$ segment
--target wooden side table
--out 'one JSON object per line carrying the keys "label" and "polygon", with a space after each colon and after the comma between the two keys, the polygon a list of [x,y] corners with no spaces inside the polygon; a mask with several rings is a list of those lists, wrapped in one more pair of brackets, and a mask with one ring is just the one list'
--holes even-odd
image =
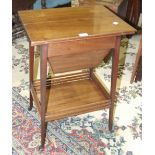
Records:
{"label": "wooden side table", "polygon": [[[136,30],[122,20],[107,9],[99,6],[91,7],[66,8],[25,11],[20,11],[19,15],[28,37],[30,47],[29,47],[30,87],[30,105],[29,110],[31,110],[34,101],[41,117],[41,147],[43,147],[45,142],[46,128],[47,122],[53,120],[102,109],[109,108],[109,129],[112,130],[114,111],[115,92],[117,76],[120,41],[121,35],[130,34],[134,33]],[[96,75],[94,70],[95,68],[109,52],[113,48],[111,87],[111,91],[108,93]],[[33,80],[34,58],[34,46],[38,46],[40,49],[40,80]],[[50,63],[52,71],[55,74],[51,79],[47,79],[47,63]],[[56,73],[65,73],[70,71],[74,72],[61,75]]]}

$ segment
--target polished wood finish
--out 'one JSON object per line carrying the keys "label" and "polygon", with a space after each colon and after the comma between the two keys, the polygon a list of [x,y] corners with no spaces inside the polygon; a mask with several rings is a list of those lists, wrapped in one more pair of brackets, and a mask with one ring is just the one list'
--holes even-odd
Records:
{"label": "polished wood finish", "polygon": [[[48,52],[49,62],[51,65],[53,72],[56,73],[71,71],[81,69],[96,67],[108,53],[110,49],[114,47],[115,43],[115,37],[94,37],[90,38],[79,40],[78,39],[69,41],[55,42],[48,45]],[[89,54],[89,58],[88,56]]]}
{"label": "polished wood finish", "polygon": [[[98,79],[94,73],[92,71],[92,76],[90,76],[90,72],[82,71],[80,72],[71,74],[56,76],[51,79],[46,79],[46,85],[48,102],[45,104],[47,109],[45,116],[45,120],[48,121],[58,119],[83,113],[88,112],[94,111],[94,109],[99,110],[110,107],[110,94],[104,90],[104,93],[103,91],[104,87],[100,84],[95,82],[93,79],[99,80]],[[36,80],[32,82],[34,82],[34,86],[31,88],[33,95],[36,100],[36,106],[40,112],[39,112],[41,115],[41,110],[40,87],[40,80]],[[37,96],[34,95],[36,94]]]}
{"label": "polished wood finish", "polygon": [[69,54],[58,56],[52,57],[48,59],[52,69],[53,73],[59,73],[71,71],[82,69],[90,68],[95,67],[97,67],[102,60],[107,54],[110,51],[108,50],[101,50],[99,51],[88,52],[73,54]]}
{"label": "polished wood finish", "polygon": [[51,42],[48,46],[48,57],[60,56],[65,55],[71,54],[75,54],[87,52],[97,51],[106,49],[110,49],[114,47],[115,43],[115,37],[105,37],[101,36],[103,37],[93,37],[85,39],[86,38],[80,39],[82,38],[78,39],[69,41],[64,41],[60,42],[60,41],[52,43]]}
{"label": "polished wood finish", "polygon": [[[72,116],[84,113],[89,112],[96,110],[99,110],[110,107],[110,98],[107,98],[98,87],[94,81],[90,79],[82,79],[72,82],[68,82],[56,85],[52,85],[51,88],[47,86],[48,101],[47,106],[47,110],[45,116],[45,120],[48,121],[54,120],[70,116]],[[34,85],[37,95],[40,101],[40,91],[37,86]]]}
{"label": "polished wood finish", "polygon": [[[28,72],[30,72],[29,76],[30,86],[31,89],[33,80],[33,75],[34,61],[34,47],[29,45],[29,57],[30,55],[29,60],[30,60],[29,63],[29,67],[30,71]],[[31,110],[33,106],[33,98],[31,92],[30,93],[30,103],[29,110]]]}
{"label": "polished wood finish", "polygon": [[[107,9],[103,7],[92,7],[90,8],[72,8],[52,9],[48,9],[32,11],[23,11],[19,12],[20,18],[24,26],[28,36],[30,44],[30,53],[31,51],[31,47],[36,46],[40,46],[40,80],[34,81],[30,78],[31,85],[30,90],[37,108],[41,116],[41,147],[43,147],[45,142],[46,124],[49,121],[71,116],[106,108],[110,108],[109,119],[109,129],[112,130],[112,126],[114,113],[114,107],[116,83],[118,66],[118,61],[120,41],[120,36],[126,34],[131,34],[135,32],[135,29],[130,26]],[[95,73],[95,67],[98,65],[111,49],[114,49],[113,56],[112,76],[111,85],[111,92],[108,93],[98,78]],[[47,79],[47,62],[49,62],[53,73],[51,79]],[[32,71],[33,56],[33,51],[30,55],[30,66]],[[30,70],[30,77],[33,77],[33,73]],[[118,25],[114,25],[113,22],[118,22]],[[84,36],[79,36],[80,33],[84,33]],[[76,71],[79,69],[85,69],[81,71]],[[70,73],[66,73],[66,71],[73,71]],[[56,73],[62,73],[60,74],[55,74]]]}
{"label": "polished wood finish", "polygon": [[[115,43],[115,37],[94,37],[85,39],[79,39],[68,41],[55,42],[48,45],[48,55],[49,59],[48,59],[54,73],[58,73],[63,72],[76,70],[81,69],[96,67],[108,53],[110,49],[114,47]],[[88,56],[89,53],[89,58]],[[104,45],[103,43],[104,41]]]}
{"label": "polished wood finish", "polygon": [[40,89],[42,93],[40,94],[41,110],[41,146],[44,146],[46,134],[46,127],[45,118],[46,110],[45,112],[46,108],[47,100],[46,88],[46,84],[47,68],[47,50],[48,46],[47,45],[43,45],[41,46],[40,57],[40,76],[41,80]]}
{"label": "polished wood finish", "polygon": [[[45,44],[61,40],[69,40],[82,38],[78,36],[81,33],[86,33],[89,35],[85,38],[88,38],[94,36],[98,36],[102,35],[107,36],[115,35],[114,36],[118,35],[133,34],[136,30],[126,23],[120,18],[115,15],[107,9],[105,7],[95,6],[94,7],[64,8],[58,8],[30,11],[32,10],[24,11],[19,11],[19,15],[22,22],[30,40],[32,46],[35,45]],[[113,22],[118,22],[119,24],[118,25],[114,25]]]}
{"label": "polished wood finish", "polygon": [[112,74],[111,81],[111,93],[110,91],[111,103],[112,105],[109,112],[109,130],[112,130],[113,121],[114,113],[114,103],[116,98],[115,94],[116,88],[117,75],[118,71],[118,67],[115,66],[118,66],[119,56],[120,44],[120,40],[121,38],[117,36],[116,39],[115,47],[113,51],[112,60],[112,67],[111,76]]}

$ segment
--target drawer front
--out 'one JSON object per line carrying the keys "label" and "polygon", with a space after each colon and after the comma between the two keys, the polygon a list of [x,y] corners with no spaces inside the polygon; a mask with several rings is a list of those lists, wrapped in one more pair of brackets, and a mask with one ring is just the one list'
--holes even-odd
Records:
{"label": "drawer front", "polygon": [[58,56],[63,55],[73,54],[85,52],[89,52],[101,50],[114,48],[115,44],[115,37],[93,37],[95,38],[90,38],[78,40],[63,41],[59,42],[50,43],[48,46],[48,57]]}
{"label": "drawer front", "polygon": [[88,52],[73,54],[64,55],[51,57],[48,59],[52,69],[54,73],[59,73],[71,71],[82,69],[91,68],[95,67],[100,64],[100,63],[103,59],[109,52],[109,50],[97,50],[99,51]]}

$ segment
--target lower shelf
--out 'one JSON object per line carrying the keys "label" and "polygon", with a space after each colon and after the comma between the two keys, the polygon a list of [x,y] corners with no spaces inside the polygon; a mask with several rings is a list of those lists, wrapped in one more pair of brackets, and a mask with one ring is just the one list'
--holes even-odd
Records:
{"label": "lower shelf", "polygon": [[[46,109],[45,121],[49,121],[59,119],[66,117],[72,116],[85,113],[94,111],[99,110],[110,107],[110,100],[102,91],[99,87],[93,80],[89,79],[83,79],[77,81],[55,85],[51,85],[51,87],[48,83],[47,90],[47,102]],[[38,105],[36,106],[40,107],[40,81],[34,81],[32,94],[38,98]]]}

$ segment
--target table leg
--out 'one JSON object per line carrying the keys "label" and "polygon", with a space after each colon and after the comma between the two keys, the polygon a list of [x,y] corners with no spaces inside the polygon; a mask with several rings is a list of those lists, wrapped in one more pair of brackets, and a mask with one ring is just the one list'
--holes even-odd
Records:
{"label": "table leg", "polygon": [[110,95],[111,99],[111,106],[109,110],[109,130],[111,131],[113,126],[114,110],[114,103],[115,99],[116,85],[117,80],[118,66],[119,58],[120,42],[120,37],[116,37],[116,41],[115,46],[112,57],[112,69],[111,84],[111,91]]}
{"label": "table leg", "polygon": [[136,83],[136,77],[135,79],[136,75],[136,74],[138,67],[142,54],[142,37],[140,40],[138,51],[135,62],[133,69],[133,71],[131,77],[130,83],[132,84],[134,82],[134,78]]}
{"label": "table leg", "polygon": [[32,109],[33,105],[33,98],[31,93],[31,89],[33,81],[33,76],[34,62],[34,46],[31,46],[30,44],[29,49],[29,67],[30,71],[29,74],[30,88],[30,96],[29,94],[30,98],[30,104],[28,110],[30,111]]}
{"label": "table leg", "polygon": [[47,51],[48,45],[43,45],[41,46],[40,59],[40,72],[41,84],[40,88],[41,92],[41,97],[40,95],[41,101],[41,146],[39,147],[43,148],[45,143],[46,132],[46,128],[47,124],[45,121],[45,112],[47,101],[46,90],[46,86],[47,70]]}

